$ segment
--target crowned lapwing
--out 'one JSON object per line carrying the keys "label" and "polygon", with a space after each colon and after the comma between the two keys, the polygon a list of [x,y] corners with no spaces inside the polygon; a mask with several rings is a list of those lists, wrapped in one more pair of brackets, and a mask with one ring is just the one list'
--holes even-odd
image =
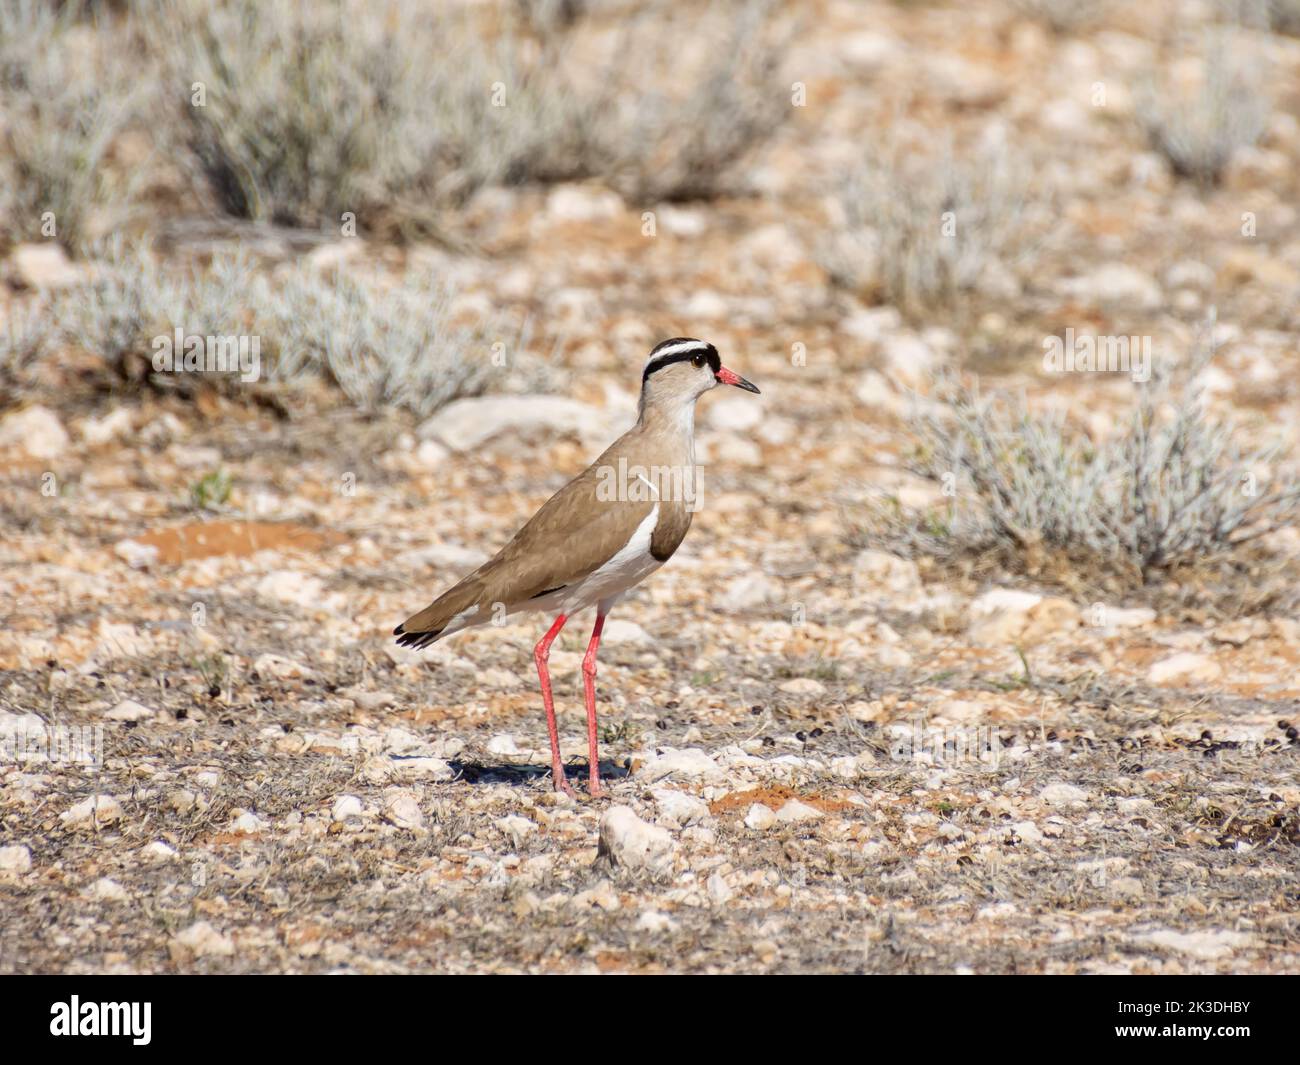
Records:
{"label": "crowned lapwing", "polygon": [[660,343],[651,352],[643,372],[638,421],[587,468],[553,496],[494,557],[393,630],[400,645],[421,648],[459,631],[524,611],[546,611],[556,618],[534,649],[550,742],[554,788],[572,794],[563,769],[548,667],[549,648],[570,616],[594,604],[598,612],[582,666],[589,746],[590,794],[600,795],[595,702],[596,655],[605,619],[623,594],[663,565],[680,545],[690,526],[696,501],[694,409],[699,396],[722,383],[758,393],[760,389],[722,366],[715,346],[697,339],[675,338]]}

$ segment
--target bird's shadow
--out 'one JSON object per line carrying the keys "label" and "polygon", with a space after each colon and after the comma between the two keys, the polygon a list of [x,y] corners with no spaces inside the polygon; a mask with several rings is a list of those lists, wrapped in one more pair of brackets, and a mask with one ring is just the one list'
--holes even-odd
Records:
{"label": "bird's shadow", "polygon": [[[527,785],[544,780],[549,787],[551,773],[550,766],[495,763],[472,760],[451,759],[448,763],[459,779],[471,785],[508,784],[514,786]],[[627,768],[610,761],[602,761],[598,764],[602,781],[610,782],[626,778],[629,774]],[[564,765],[569,779],[573,783],[586,782],[588,762],[583,760]]]}

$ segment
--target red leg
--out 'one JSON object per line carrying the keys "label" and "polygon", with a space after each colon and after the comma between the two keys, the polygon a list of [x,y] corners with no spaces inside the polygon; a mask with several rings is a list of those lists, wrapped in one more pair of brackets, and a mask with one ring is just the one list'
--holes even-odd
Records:
{"label": "red leg", "polygon": [[597,671],[596,659],[599,642],[606,615],[598,613],[585,657],[583,661],[584,688],[589,746],[589,791],[592,796],[598,796],[604,794],[600,784],[597,736],[597,723],[595,701],[595,678]]}
{"label": "red leg", "polygon": [[556,619],[552,626],[535,647],[534,656],[538,672],[547,722],[552,758],[553,785],[555,790],[573,794],[572,788],[568,783],[561,760],[557,721],[555,713],[550,680],[547,665],[551,645],[568,619],[562,613]]}

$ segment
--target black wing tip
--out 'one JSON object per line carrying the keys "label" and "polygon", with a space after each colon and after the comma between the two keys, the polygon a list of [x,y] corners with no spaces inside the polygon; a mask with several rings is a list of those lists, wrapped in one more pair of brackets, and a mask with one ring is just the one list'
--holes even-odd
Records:
{"label": "black wing tip", "polygon": [[405,630],[403,625],[399,625],[394,631],[399,646],[410,647],[417,649],[422,649],[432,643],[441,634],[442,629],[425,632],[409,632]]}

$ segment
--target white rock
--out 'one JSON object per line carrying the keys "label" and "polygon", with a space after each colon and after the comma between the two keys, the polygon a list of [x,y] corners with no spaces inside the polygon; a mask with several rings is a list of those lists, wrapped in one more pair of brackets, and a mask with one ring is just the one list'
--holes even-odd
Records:
{"label": "white rock", "polygon": [[35,243],[24,243],[16,245],[11,252],[10,261],[18,279],[27,287],[43,289],[56,289],[69,287],[80,283],[85,276],[83,271],[70,262],[64,248],[54,241]]}
{"label": "white rock", "polygon": [[864,309],[855,312],[840,322],[839,327],[841,332],[856,339],[869,343],[879,343],[891,332],[900,328],[902,324],[901,313],[891,305],[876,308]]}
{"label": "white rock", "polygon": [[399,699],[395,693],[386,690],[374,691],[365,691],[349,690],[347,694],[361,710],[374,711],[398,705]]}
{"label": "white rock", "polygon": [[580,909],[586,909],[595,906],[607,912],[614,912],[620,909],[622,904],[617,892],[614,887],[608,879],[602,879],[594,887],[575,896],[573,902]]}
{"label": "white rock", "polygon": [[731,316],[731,308],[728,299],[718,292],[707,289],[700,289],[695,291],[683,302],[679,304],[681,317],[690,319],[712,321],[724,320]]}
{"label": "white rock", "polygon": [[989,616],[1002,611],[1021,613],[1026,612],[1042,600],[1042,595],[1010,589],[993,589],[976,598],[970,605],[969,614],[972,619]]}
{"label": "white rock", "polygon": [[118,658],[143,657],[152,653],[153,647],[152,637],[128,623],[115,623],[102,619],[96,628],[97,640],[92,657],[101,660],[113,660]]}
{"label": "white rock", "polygon": [[628,644],[638,646],[647,646],[655,643],[654,639],[638,624],[629,620],[613,618],[607,621],[602,633],[602,644],[606,641],[611,643]]}
{"label": "white rock", "polygon": [[625,209],[622,199],[613,191],[600,187],[581,185],[566,184],[553,187],[546,198],[546,215],[552,219],[569,222],[593,221],[618,217]]}
{"label": "white rock", "polygon": [[892,412],[900,412],[905,408],[905,403],[895,384],[877,370],[867,370],[858,379],[854,393],[857,400],[865,405]]}
{"label": "white rock", "polygon": [[883,592],[892,597],[915,597],[921,594],[922,586],[919,570],[915,562],[881,550],[865,549],[857,555],[853,563],[852,580],[854,589],[878,596]]}
{"label": "white rock", "polygon": [[722,396],[709,402],[705,410],[706,424],[712,428],[725,431],[742,432],[752,429],[762,421],[764,413],[763,404],[751,395],[743,396]]}
{"label": "white rock", "polygon": [[1152,684],[1187,683],[1206,683],[1218,680],[1222,675],[1222,668],[1214,660],[1203,655],[1192,652],[1183,652],[1160,660],[1152,664],[1148,671],[1148,679]]}
{"label": "white rock", "polygon": [[387,820],[399,828],[411,830],[423,828],[424,817],[416,797],[409,791],[394,789],[385,793],[384,814]]}
{"label": "white rock", "polygon": [[1230,955],[1239,949],[1250,946],[1254,941],[1248,934],[1227,930],[1183,932],[1167,929],[1162,929],[1136,938],[1139,942],[1189,955],[1201,960],[1213,961]]}
{"label": "white rock", "polygon": [[514,736],[510,734],[498,734],[489,741],[486,748],[489,753],[501,756],[516,756],[521,753]]}
{"label": "white rock", "polygon": [[333,804],[331,812],[331,820],[337,822],[343,822],[351,818],[358,818],[362,816],[364,809],[364,804],[358,796],[348,794],[337,797]]}
{"label": "white rock", "polygon": [[903,43],[893,35],[864,30],[841,36],[837,43],[838,52],[846,64],[859,74],[876,74],[890,62],[903,54]]}
{"label": "white rock", "polygon": [[33,458],[47,459],[63,455],[70,445],[70,439],[58,417],[50,410],[42,406],[35,405],[11,412],[0,419],[0,448],[17,447]]}
{"label": "white rock", "polygon": [[1102,628],[1129,628],[1140,627],[1151,624],[1157,617],[1156,610],[1149,608],[1122,608],[1103,605],[1098,610],[1088,609],[1083,613],[1087,622],[1100,621]]}
{"label": "white rock", "polygon": [[1171,289],[1193,289],[1203,292],[1209,292],[1213,290],[1216,280],[1215,271],[1208,265],[1196,260],[1181,260],[1170,267],[1165,276],[1165,285]]}
{"label": "white rock", "polygon": [[102,795],[95,795],[79,802],[60,815],[60,819],[69,827],[91,827],[110,824],[119,821],[123,815],[122,807],[112,796]]}
{"label": "white rock", "polygon": [[744,819],[744,824],[749,828],[756,831],[765,831],[773,827],[777,822],[775,812],[765,805],[754,803],[749,808]]}
{"label": "white rock", "polygon": [[162,841],[153,841],[140,850],[141,855],[151,861],[158,862],[171,860],[177,857],[177,851],[166,843]]}
{"label": "white rock", "polygon": [[453,451],[473,450],[497,436],[508,432],[557,434],[574,433],[580,435],[600,430],[607,420],[602,409],[567,398],[542,395],[522,395],[467,398],[452,402],[424,422],[416,432],[421,439],[434,439]]}
{"label": "white rock", "polygon": [[690,238],[702,235],[708,227],[708,216],[706,212],[696,208],[683,207],[668,203],[661,203],[654,210],[657,226],[665,232],[676,236]]}
{"label": "white rock", "polygon": [[743,261],[758,263],[770,269],[787,268],[808,260],[808,254],[803,244],[786,224],[771,223],[759,227],[746,234],[737,245],[737,258]]}
{"label": "white rock", "polygon": [[647,910],[641,913],[637,921],[637,929],[651,933],[658,933],[672,931],[677,927],[677,922],[667,915],[659,911]]}
{"label": "white rock", "polygon": [[447,761],[441,758],[430,756],[403,756],[392,758],[391,764],[398,777],[404,780],[423,780],[437,782],[445,782],[455,779],[455,772]]}
{"label": "white rock", "polygon": [[1109,886],[1109,893],[1114,897],[1124,899],[1142,899],[1145,895],[1145,890],[1141,880],[1135,877],[1121,877],[1112,881]]}
{"label": "white rock", "polygon": [[253,662],[253,671],[263,678],[286,679],[303,679],[315,677],[314,671],[300,663],[285,657],[268,653],[264,653]]}
{"label": "white rock", "polygon": [[241,811],[231,818],[228,824],[229,832],[240,834],[254,835],[265,831],[268,826],[266,822],[250,811]]}
{"label": "white rock", "polygon": [[1034,822],[1025,820],[1016,823],[1012,826],[1014,831],[1022,841],[1033,844],[1040,844],[1043,839],[1043,833]]}
{"label": "white rock", "polygon": [[791,823],[815,820],[825,817],[823,812],[796,799],[789,799],[775,814],[775,819],[782,823]]}
{"label": "white rock", "polygon": [[358,260],[361,256],[366,243],[358,237],[353,236],[320,245],[312,249],[302,260],[307,269],[324,272],[332,272]]}
{"label": "white rock", "polygon": [[615,806],[604,812],[599,823],[600,853],[606,855],[614,864],[635,870],[642,869],[652,873],[665,872],[671,867],[673,854],[673,840],[665,829],[644,822],[627,806]]}
{"label": "white rock", "polygon": [[94,898],[104,901],[115,902],[123,902],[129,899],[128,893],[120,883],[108,877],[102,877],[95,881],[91,888],[91,893]]}
{"label": "white rock", "polygon": [[688,793],[668,788],[652,789],[651,794],[660,812],[674,821],[681,827],[707,819],[710,815],[709,807],[702,799]]}
{"label": "white rock", "polygon": [[132,431],[133,425],[131,413],[127,408],[117,407],[101,418],[87,418],[81,423],[80,432],[83,439],[88,445],[99,446],[129,435]]}
{"label": "white rock", "polygon": [[0,873],[13,874],[22,874],[28,872],[32,865],[30,850],[26,845],[8,845],[0,848]]}
{"label": "white rock", "polygon": [[715,872],[708,879],[706,883],[706,890],[711,901],[716,905],[723,905],[733,897],[734,892],[721,873]]}
{"label": "white rock", "polygon": [[1038,796],[1041,801],[1053,806],[1068,805],[1076,803],[1086,803],[1091,795],[1085,790],[1074,785],[1062,782],[1057,782],[1048,785],[1041,789]]}
{"label": "white rock", "polygon": [[435,469],[443,467],[451,455],[450,450],[431,438],[420,442],[414,452],[416,461],[422,465]]}
{"label": "white rock", "polygon": [[1162,290],[1153,278],[1132,266],[1117,262],[1104,264],[1085,276],[1068,280],[1059,285],[1063,292],[1090,305],[1098,307],[1119,307],[1128,309],[1153,310],[1162,303]]}
{"label": "white rock", "polygon": [[256,591],[259,596],[271,600],[288,603],[310,609],[318,609],[323,605],[325,598],[323,580],[297,571],[281,570],[269,573],[260,580],[256,586]]}
{"label": "white rock", "polygon": [[968,635],[972,641],[986,645],[1004,645],[1022,640],[1033,643],[1056,631],[1078,627],[1082,620],[1080,611],[1069,601],[1057,597],[1045,598],[1037,594],[1004,589],[996,589],[977,598],[971,605],[968,615]]}
{"label": "white rock", "polygon": [[882,353],[886,368],[886,376],[910,386],[922,385],[933,374],[939,360],[932,348],[920,338],[906,334],[885,337],[882,343]]}
{"label": "white rock", "polygon": [[779,599],[782,593],[778,585],[760,573],[750,573],[733,580],[717,598],[718,605],[727,612],[734,612],[754,608]]}
{"label": "white rock", "polygon": [[130,539],[118,541],[114,548],[114,553],[134,569],[148,569],[158,562],[159,555],[158,547],[152,545],[142,544]]}
{"label": "white rock", "polygon": [[525,837],[538,830],[536,823],[524,817],[516,815],[509,815],[493,822],[497,828],[512,839],[517,848]]}
{"label": "white rock", "polygon": [[103,715],[108,720],[123,722],[138,722],[148,720],[154,717],[155,712],[149,708],[130,699],[123,700]]}
{"label": "white rock", "polygon": [[652,783],[671,775],[683,778],[695,778],[719,775],[719,767],[707,753],[697,748],[676,749],[665,748],[662,753],[648,760],[637,773],[637,778],[646,783]]}
{"label": "white rock", "polygon": [[784,693],[798,695],[815,695],[824,694],[826,690],[825,685],[813,678],[800,677],[788,680],[779,685],[778,690]]}
{"label": "white rock", "polygon": [[207,921],[199,920],[173,938],[170,945],[173,950],[173,954],[190,955],[198,957],[231,957],[235,952],[234,943],[229,937],[219,932]]}

